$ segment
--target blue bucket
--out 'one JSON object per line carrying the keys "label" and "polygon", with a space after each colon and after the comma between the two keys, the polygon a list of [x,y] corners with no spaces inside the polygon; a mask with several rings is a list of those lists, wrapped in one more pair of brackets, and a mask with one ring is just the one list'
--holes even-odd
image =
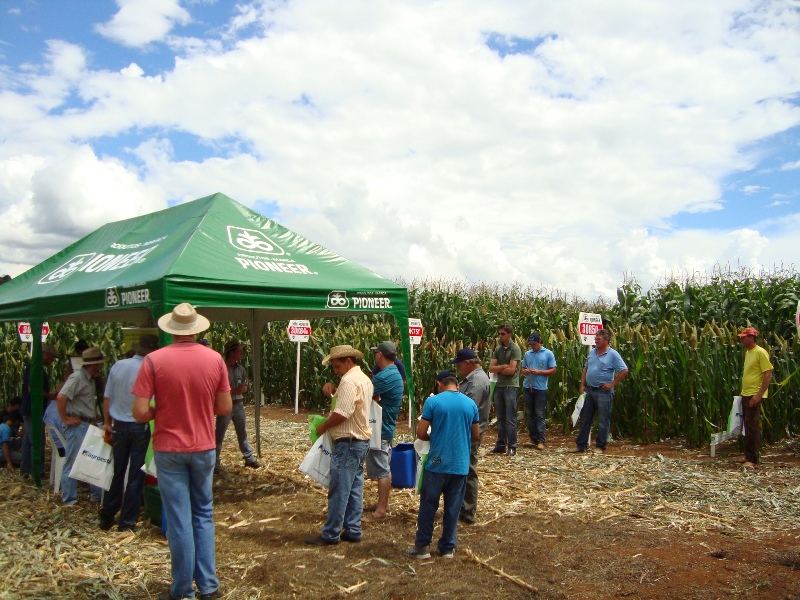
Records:
{"label": "blue bucket", "polygon": [[413,443],[400,443],[393,448],[391,452],[390,465],[392,487],[399,488],[413,488],[415,481],[416,458]]}

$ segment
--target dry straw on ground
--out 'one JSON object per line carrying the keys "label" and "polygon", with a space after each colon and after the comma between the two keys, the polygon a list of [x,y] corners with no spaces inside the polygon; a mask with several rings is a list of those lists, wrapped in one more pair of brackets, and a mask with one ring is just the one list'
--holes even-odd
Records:
{"label": "dry straw on ground", "polygon": [[[695,452],[681,451],[678,458],[658,454],[622,455],[618,446],[612,455],[568,454],[563,450],[523,451],[513,460],[493,455],[482,456],[479,468],[481,479],[481,506],[476,531],[510,516],[531,513],[542,519],[556,519],[566,514],[585,521],[623,519],[650,530],[672,529],[687,533],[723,532],[727,535],[757,537],[795,527],[800,520],[800,483],[796,465],[769,462],[756,472],[743,472],[724,460],[699,460]],[[165,589],[169,581],[169,551],[165,539],[152,525],[142,524],[136,533],[98,530],[97,507],[83,495],[77,507],[64,507],[47,486],[37,490],[15,472],[0,472],[3,501],[0,513],[0,571],[3,575],[0,598],[151,598]],[[258,508],[260,495],[290,499],[302,493],[324,504],[325,491],[296,470],[309,445],[305,423],[261,419],[265,467],[256,471],[227,467],[240,461],[233,428],[229,428],[224,454],[225,472],[215,483],[218,554],[218,570],[228,598],[260,597],[260,591],[246,582],[248,572],[258,564],[258,553],[237,554],[220,547],[227,541],[223,530],[265,526],[278,535],[288,524]],[[408,490],[393,490],[392,512],[406,518],[412,531],[419,500]],[[473,556],[469,559],[496,574],[504,568],[495,559]],[[251,510],[230,509],[239,495],[253,498]],[[339,593],[357,593],[358,585]]]}

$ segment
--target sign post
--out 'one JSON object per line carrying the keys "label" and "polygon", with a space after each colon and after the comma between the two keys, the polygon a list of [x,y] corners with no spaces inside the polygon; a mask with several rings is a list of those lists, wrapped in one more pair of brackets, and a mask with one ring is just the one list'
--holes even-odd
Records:
{"label": "sign post", "polygon": [[298,414],[299,410],[299,381],[300,373],[301,343],[308,343],[311,333],[311,328],[309,320],[290,320],[287,331],[290,341],[297,343],[296,374],[295,401],[295,407],[294,414]]}
{"label": "sign post", "polygon": [[[30,323],[26,322],[20,322],[18,325],[18,332],[21,342],[28,343],[33,343],[33,338]],[[50,332],[49,323],[44,322],[41,329],[41,342],[44,343]]]}
{"label": "sign post", "polygon": [[603,328],[602,319],[601,314],[580,312],[579,314],[578,329],[581,339],[582,344],[592,346],[596,344],[594,338],[597,331]]}
{"label": "sign post", "polygon": [[[414,346],[420,344],[424,331],[421,320],[416,318],[409,318],[409,333],[411,348],[411,366],[413,370],[414,354]],[[409,394],[409,427],[412,427],[413,398]]]}

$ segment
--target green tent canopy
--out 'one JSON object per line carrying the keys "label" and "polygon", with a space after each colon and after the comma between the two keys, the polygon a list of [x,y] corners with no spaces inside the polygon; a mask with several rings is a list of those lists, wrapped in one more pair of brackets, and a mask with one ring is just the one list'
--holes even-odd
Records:
{"label": "green tent canopy", "polygon": [[[260,365],[260,334],[268,321],[342,316],[363,313],[390,313],[399,325],[406,362],[412,354],[408,332],[408,290],[301,236],[219,193],[143,216],[107,224],[0,287],[0,321],[29,321],[33,332],[39,331],[43,322],[131,322],[143,327],[155,327],[157,318],[182,302],[190,302],[212,321],[241,322],[248,326],[253,348],[253,364]],[[34,334],[31,381],[32,398],[42,398],[41,339]],[[33,402],[35,473],[40,462],[42,403]],[[260,427],[260,369],[254,369],[257,440]],[[406,364],[409,394],[413,399],[413,382],[410,364]]]}

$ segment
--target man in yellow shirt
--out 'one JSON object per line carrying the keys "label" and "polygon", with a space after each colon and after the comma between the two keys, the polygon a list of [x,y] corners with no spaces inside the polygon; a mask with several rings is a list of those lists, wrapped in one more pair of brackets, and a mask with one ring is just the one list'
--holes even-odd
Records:
{"label": "man in yellow shirt", "polygon": [[742,378],[742,407],[744,411],[745,443],[745,458],[743,466],[747,468],[754,468],[759,461],[760,431],[760,420],[761,402],[768,397],[768,387],[771,381],[773,368],[766,350],[756,344],[757,330],[751,327],[738,334],[742,347],[746,350]]}

